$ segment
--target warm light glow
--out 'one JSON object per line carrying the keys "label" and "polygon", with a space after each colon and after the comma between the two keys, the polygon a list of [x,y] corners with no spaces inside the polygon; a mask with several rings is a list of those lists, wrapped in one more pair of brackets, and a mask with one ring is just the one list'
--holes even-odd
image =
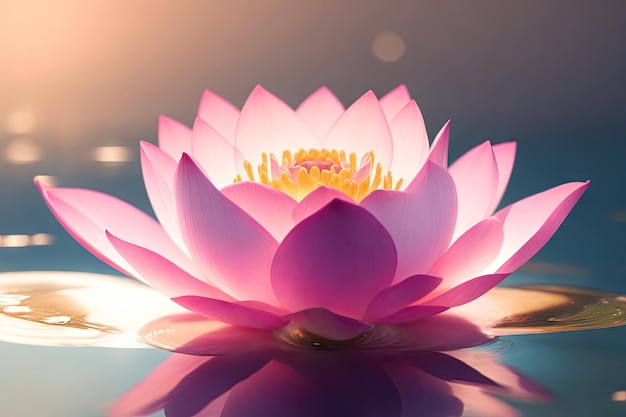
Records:
{"label": "warm light glow", "polygon": [[30,236],[30,245],[33,246],[48,246],[53,244],[54,242],[54,236],[50,234],[42,233],[38,233]]}
{"label": "warm light glow", "polygon": [[38,181],[45,185],[52,186],[56,186],[58,185],[58,181],[57,177],[49,175],[37,175],[36,178]]}
{"label": "warm light glow", "polygon": [[611,397],[612,400],[618,402],[626,402],[626,391],[617,391],[613,393]]}
{"label": "warm light glow", "polygon": [[403,57],[406,51],[406,46],[403,38],[398,34],[394,32],[380,32],[374,39],[372,45],[372,52],[374,56],[383,62],[388,63],[397,61]]}
{"label": "warm light glow", "polygon": [[121,146],[101,146],[95,148],[93,152],[93,160],[99,162],[112,163],[116,163],[127,162],[131,160],[132,156],[129,147]]}
{"label": "warm light glow", "polygon": [[30,132],[34,128],[35,124],[35,118],[33,114],[29,112],[25,111],[15,111],[6,116],[6,131],[11,133],[22,134]]}
{"label": "warm light glow", "polygon": [[22,234],[4,235],[0,235],[0,247],[11,248],[17,248],[31,246],[48,246],[54,244],[54,236],[50,234],[42,233],[37,233],[32,235]]}
{"label": "warm light glow", "polygon": [[13,247],[13,248],[29,246],[30,241],[30,237],[27,235],[16,234],[14,235],[7,235],[1,236],[0,246],[5,247]]}
{"label": "warm light glow", "polygon": [[5,149],[5,157],[8,162],[15,164],[28,164],[40,160],[42,156],[42,152],[40,146],[33,140],[26,138],[21,138],[13,141],[8,144]]}

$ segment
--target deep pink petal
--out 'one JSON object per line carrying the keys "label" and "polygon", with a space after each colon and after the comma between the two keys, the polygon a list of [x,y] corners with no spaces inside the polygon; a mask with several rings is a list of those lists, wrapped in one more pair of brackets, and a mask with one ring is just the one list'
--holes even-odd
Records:
{"label": "deep pink petal", "polygon": [[490,217],[471,228],[452,244],[450,248],[442,255],[428,273],[435,276],[441,276],[444,280],[442,284],[435,292],[439,293],[445,291],[471,278],[478,276],[494,259],[500,251],[504,234],[500,220],[495,217]]}
{"label": "deep pink petal", "polygon": [[189,274],[164,257],[149,250],[125,241],[116,237],[107,231],[107,236],[112,245],[137,272],[141,276],[143,281],[158,291],[171,298],[188,295],[195,295],[229,301],[234,301],[234,299],[220,290]]}
{"label": "deep pink petal", "polygon": [[212,279],[215,285],[239,300],[256,300],[275,305],[276,301],[270,282],[270,267],[273,256],[278,244],[272,236],[248,214],[219,192],[190,157],[184,154],[178,166],[175,181],[175,198],[182,236],[194,260]]}
{"label": "deep pink petal", "polygon": [[230,324],[263,329],[273,329],[282,327],[289,323],[289,320],[273,314],[241,305],[215,299],[196,296],[184,296],[171,299],[186,309],[209,318],[215,320]]}
{"label": "deep pink petal", "polygon": [[449,172],[455,183],[458,199],[458,214],[455,231],[455,239],[475,224],[493,213],[492,208],[498,190],[498,169],[493,151],[490,143],[487,141],[472,149],[463,155],[449,167]]}
{"label": "deep pink petal", "polygon": [[453,307],[465,304],[476,299],[484,294],[499,283],[509,275],[507,274],[494,274],[478,277],[465,282],[436,297],[431,299],[424,303],[420,303],[421,306],[438,306]]}
{"label": "deep pink petal", "polygon": [[450,121],[447,121],[438,133],[433,141],[430,149],[430,153],[428,159],[433,162],[445,168],[449,167],[448,166],[448,153],[449,143]]}
{"label": "deep pink petal", "polygon": [[113,247],[105,235],[105,229],[125,240],[133,240],[136,244],[166,256],[183,269],[193,275],[200,274],[198,269],[187,255],[183,253],[154,219],[136,208],[114,197],[91,190],[66,188],[57,188],[49,187],[36,180],[37,185],[49,208],[64,228],[83,246],[97,257],[111,266],[126,274],[139,278],[137,273]]}
{"label": "deep pink petal", "polygon": [[498,256],[487,270],[502,273],[508,273],[512,272],[532,257],[552,236],[589,185],[588,182],[574,182],[561,185],[519,201],[501,210],[494,215],[503,222],[504,238],[502,248]]}
{"label": "deep pink petal", "polygon": [[237,124],[239,117],[239,109],[227,100],[209,90],[205,90],[201,99],[198,110],[198,116],[208,124],[222,136],[229,144],[234,144],[235,134]]}
{"label": "deep pink petal", "polygon": [[428,162],[405,192],[378,190],[373,192],[361,202],[361,206],[369,210],[382,223],[393,238],[398,254],[398,266],[394,280],[394,284],[412,275],[426,273],[449,246],[454,228],[456,213],[456,193],[452,179],[445,169],[432,162]]}
{"label": "deep pink petal", "polygon": [[324,138],[333,124],[341,115],[345,109],[343,105],[332,92],[331,90],[324,86],[318,89],[310,95],[297,107],[296,112],[301,119],[305,122],[314,133],[319,140]]}
{"label": "deep pink petal", "polygon": [[393,119],[389,124],[394,144],[394,151],[392,167],[392,174],[396,180],[402,178],[405,186],[412,180],[419,171],[428,157],[429,149],[428,138],[422,115],[415,101],[411,100]]}
{"label": "deep pink petal", "polygon": [[355,152],[358,158],[369,153],[374,150],[376,162],[381,164],[384,173],[390,168],[393,154],[393,143],[388,123],[377,99],[373,92],[369,91],[349,107],[335,123],[322,143],[325,147],[331,149],[344,150],[348,153]]}
{"label": "deep pink petal", "polygon": [[295,323],[301,328],[314,334],[332,340],[347,340],[358,336],[368,331],[372,326],[351,318],[336,314],[324,308],[310,308],[286,316],[284,317]]}
{"label": "deep pink petal", "polygon": [[327,308],[335,313],[361,319],[367,305],[376,294],[391,284],[396,266],[396,251],[391,237],[382,225],[366,210],[355,205],[338,200],[334,200],[329,204],[298,224],[285,238],[276,252],[272,266],[272,283],[277,296],[284,306],[293,311],[317,307]]}
{"label": "deep pink petal", "polygon": [[432,291],[441,283],[442,279],[438,277],[425,275],[416,275],[407,278],[391,287],[385,289],[376,295],[369,304],[366,311],[365,318],[372,321],[377,321],[377,319],[392,314],[427,295]]}
{"label": "deep pink petal", "polygon": [[507,186],[513,169],[516,151],[516,142],[504,142],[506,143],[501,143],[491,146],[497,163],[498,171],[498,185],[496,195],[492,204],[491,212],[495,211],[502,198]]}
{"label": "deep pink petal", "polygon": [[229,142],[211,126],[201,119],[197,118],[194,124],[192,136],[192,154],[206,173],[216,187],[220,189],[227,185],[232,184],[238,172],[237,162],[242,162],[244,157],[235,149],[233,145]]}
{"label": "deep pink petal", "polygon": [[158,141],[159,147],[175,160],[179,159],[183,153],[191,153],[191,129],[187,126],[177,121],[166,116],[159,116],[158,133]]}
{"label": "deep pink petal", "polygon": [[140,145],[140,150],[141,164],[145,187],[153,209],[161,225],[172,239],[182,248],[186,251],[178,226],[178,222],[174,211],[173,192],[173,180],[176,167],[176,163],[169,155],[159,148],[151,143],[142,141]]}
{"label": "deep pink petal", "polygon": [[236,204],[264,227],[279,243],[291,229],[294,224],[291,218],[292,212],[298,203],[286,194],[273,188],[256,183],[244,181],[229,186],[221,190],[221,193]]}
{"label": "deep pink petal", "polygon": [[384,95],[380,100],[380,105],[388,121],[391,121],[411,100],[411,96],[405,84],[401,84]]}
{"label": "deep pink petal", "polygon": [[409,306],[402,309],[387,316],[376,319],[376,323],[391,324],[396,324],[412,322],[423,319],[423,318],[432,316],[448,310],[448,307],[444,306],[417,305],[415,306]]}
{"label": "deep pink petal", "polygon": [[284,150],[296,151],[301,148],[307,149],[319,147],[318,141],[313,133],[308,127],[287,104],[260,86],[257,86],[250,95],[242,108],[236,132],[235,146],[247,160],[254,164],[256,160],[260,162],[263,153],[272,153],[280,158]]}
{"label": "deep pink petal", "polygon": [[328,204],[332,200],[337,199],[348,202],[352,202],[352,200],[345,194],[333,188],[323,186],[314,190],[298,203],[292,212],[293,224],[297,224],[317,211]]}

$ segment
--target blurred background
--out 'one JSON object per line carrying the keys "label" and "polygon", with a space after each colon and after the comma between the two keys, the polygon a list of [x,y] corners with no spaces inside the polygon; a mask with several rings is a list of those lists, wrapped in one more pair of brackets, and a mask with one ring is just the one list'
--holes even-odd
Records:
{"label": "blurred background", "polygon": [[[591,186],[549,244],[507,284],[558,283],[626,293],[626,183],[626,125],[626,3],[620,0],[585,1],[571,0],[507,2],[492,0],[461,1],[285,0],[244,1],[86,0],[0,0],[0,271],[33,270],[74,270],[114,273],[70,238],[52,217],[32,183],[34,175],[48,175],[47,182],[63,186],[92,188],[109,193],[151,212],[140,175],[138,140],[156,141],[158,115],[163,114],[192,125],[203,89],[209,88],[240,107],[256,84],[261,84],[294,107],[320,85],[328,85],[347,106],[370,88],[379,96],[404,82],[421,108],[431,138],[448,119],[452,119],[451,159],[487,139],[493,142],[518,141],[518,158],[503,205],[564,182],[591,179]],[[18,358],[18,347],[0,347]],[[615,336],[624,347],[623,331]]]}

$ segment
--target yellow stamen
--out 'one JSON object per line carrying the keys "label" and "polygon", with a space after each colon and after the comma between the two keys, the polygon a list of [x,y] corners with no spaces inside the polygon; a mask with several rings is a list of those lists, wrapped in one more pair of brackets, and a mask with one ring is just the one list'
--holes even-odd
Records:
{"label": "yellow stamen", "polygon": [[[261,154],[261,163],[257,168],[259,182],[272,187],[285,193],[299,201],[318,187],[325,186],[339,190],[355,201],[360,201],[374,190],[379,188],[399,190],[402,184],[401,178],[394,185],[393,178],[389,171],[386,175],[382,175],[382,168],[379,163],[375,163],[374,153],[370,152],[361,161],[361,167],[357,166],[357,155],[353,152],[347,155],[344,150],[312,149],[301,149],[294,153],[287,150],[282,152],[282,159],[278,178],[273,178],[270,157],[274,164],[278,159],[266,153]],[[256,181],[251,163],[245,160],[244,165],[245,173],[250,181]],[[369,173],[365,176],[361,171],[357,177],[357,171],[369,165]],[[238,174],[233,182],[242,182],[242,177]]]}

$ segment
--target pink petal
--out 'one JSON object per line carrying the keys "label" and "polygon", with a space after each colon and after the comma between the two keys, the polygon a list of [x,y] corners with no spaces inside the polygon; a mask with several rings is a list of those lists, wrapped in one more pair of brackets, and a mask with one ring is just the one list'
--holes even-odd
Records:
{"label": "pink petal", "polygon": [[458,198],[458,214],[454,237],[458,237],[472,226],[491,214],[498,187],[498,170],[491,144],[487,141],[469,151],[451,165],[448,171],[454,180]]}
{"label": "pink petal", "polygon": [[348,153],[355,152],[358,158],[370,152],[374,150],[376,162],[381,164],[384,173],[390,168],[393,154],[393,143],[388,123],[377,99],[373,92],[369,91],[360,98],[347,109],[332,127],[323,142],[324,147],[331,149],[344,150]]}
{"label": "pink petal", "polygon": [[178,228],[178,222],[174,210],[173,195],[172,191],[174,174],[176,169],[176,163],[169,155],[159,148],[150,143],[142,141],[140,145],[141,164],[145,187],[153,209],[161,225],[172,239],[186,252],[186,249]]}
{"label": "pink petal", "polygon": [[186,309],[214,320],[235,325],[265,329],[273,329],[282,327],[289,323],[288,319],[263,311],[221,300],[196,296],[184,296],[171,299]]}
{"label": "pink petal", "polygon": [[112,245],[137,272],[142,277],[143,281],[158,291],[171,298],[186,295],[195,295],[229,301],[234,301],[234,299],[218,289],[206,283],[184,271],[167,259],[149,250],[125,241],[116,237],[107,231],[107,236]]}
{"label": "pink petal", "polygon": [[291,218],[292,212],[298,203],[286,194],[273,188],[256,183],[244,181],[229,186],[221,190],[221,193],[242,209],[263,226],[279,243],[291,229],[294,224]]}
{"label": "pink petal", "polygon": [[191,129],[187,126],[177,121],[166,116],[159,116],[158,135],[158,141],[159,147],[175,160],[177,160],[181,157],[182,153],[191,153]]}
{"label": "pink petal", "polygon": [[324,86],[318,89],[309,96],[297,107],[296,112],[301,119],[305,122],[317,137],[320,140],[324,138],[331,127],[337,119],[341,116],[345,109],[343,105],[332,92],[331,90]]}
{"label": "pink petal", "polygon": [[492,146],[492,148],[496,161],[498,169],[498,185],[495,197],[491,207],[490,213],[493,213],[499,204],[506,189],[513,169],[516,151],[516,142],[506,142],[504,143],[500,143]]}
{"label": "pink petal", "polygon": [[250,95],[242,108],[236,132],[235,146],[242,154],[244,158],[253,163],[261,160],[262,153],[273,154],[280,158],[284,150],[296,151],[302,148],[306,149],[319,147],[318,141],[313,133],[289,106],[260,86],[257,86]]}
{"label": "pink petal", "polygon": [[64,228],[83,246],[93,254],[104,262],[126,274],[139,278],[136,272],[113,247],[106,236],[105,229],[125,240],[133,240],[139,245],[166,256],[183,269],[193,275],[199,272],[191,260],[176,245],[168,236],[160,225],[151,217],[132,206],[114,197],[91,190],[66,188],[57,188],[49,187],[36,180],[39,190],[51,211]]}
{"label": "pink petal", "polygon": [[376,319],[376,323],[391,324],[396,324],[412,322],[441,313],[449,309],[448,307],[442,306],[419,305],[415,306],[409,306],[402,309],[387,316]]}
{"label": "pink petal", "polygon": [[434,276],[422,275],[415,275],[408,278],[391,287],[384,289],[374,297],[367,307],[365,316],[368,320],[375,321],[379,318],[392,314],[427,295],[432,291],[441,283],[442,279]]}
{"label": "pink petal", "polygon": [[435,293],[440,293],[462,283],[466,280],[479,275],[493,260],[499,254],[503,239],[503,232],[502,225],[499,219],[495,217],[490,217],[471,228],[458,239],[452,245],[438,260],[428,273],[431,275],[444,277],[444,281]]}
{"label": "pink petal", "polygon": [[273,287],[278,298],[285,307],[293,311],[317,307],[327,308],[335,313],[355,318],[360,318],[371,299],[379,292],[390,285],[396,266],[396,251],[392,240],[386,230],[370,213],[358,206],[338,200],[334,200],[329,204],[298,224],[285,238],[276,252],[271,270]]}
{"label": "pink petal", "polygon": [[499,283],[509,275],[507,274],[493,274],[479,277],[473,279],[465,282],[430,300],[424,303],[420,303],[420,306],[438,306],[453,307],[465,304],[476,299],[484,294]]}
{"label": "pink petal", "polygon": [[316,212],[333,200],[337,199],[348,202],[353,202],[347,195],[335,189],[323,186],[316,189],[309,194],[297,204],[292,213],[293,223],[298,224],[303,220]]}
{"label": "pink petal", "polygon": [[205,90],[201,99],[198,110],[198,116],[208,124],[224,138],[229,144],[234,144],[236,128],[240,113],[238,108],[227,100],[209,90]]}
{"label": "pink petal", "polygon": [[499,273],[508,273],[512,272],[532,257],[550,238],[555,232],[589,185],[588,182],[574,182],[561,185],[519,201],[501,210],[494,215],[503,222],[504,238],[501,251],[498,256],[486,271],[494,270]]}
{"label": "pink petal", "polygon": [[411,96],[405,84],[401,84],[384,95],[380,100],[380,105],[383,110],[387,120],[390,121],[411,101]]}
{"label": "pink petal", "polygon": [[351,318],[336,314],[324,308],[309,308],[286,316],[286,318],[297,324],[301,328],[314,334],[332,340],[347,340],[363,334],[369,330],[372,326]]}
{"label": "pink petal", "polygon": [[389,125],[393,139],[394,149],[392,173],[396,181],[402,177],[405,187],[412,180],[419,171],[427,158],[429,150],[428,138],[422,115],[415,101],[411,100],[393,119]]}
{"label": "pink petal", "polygon": [[216,286],[240,300],[257,300],[272,304],[277,304],[270,283],[270,265],[278,243],[264,228],[244,211],[219,192],[190,157],[184,154],[178,166],[175,181],[175,198],[182,236],[193,258],[206,274],[211,277]]}
{"label": "pink petal", "polygon": [[432,162],[428,162],[405,192],[376,190],[361,202],[361,206],[369,210],[382,223],[393,238],[398,254],[398,266],[394,280],[396,283],[412,275],[426,273],[449,246],[454,228],[456,213],[456,193],[452,179],[445,169]]}
{"label": "pink petal", "polygon": [[[198,162],[216,187],[221,188],[227,185],[232,184],[238,172],[237,162],[242,163],[243,158],[239,152],[221,135],[209,125],[201,119],[197,118],[194,124],[192,136],[192,146],[193,156]],[[239,169],[243,169],[242,165]]]}
{"label": "pink petal", "polygon": [[433,162],[445,168],[449,167],[448,166],[448,157],[449,139],[450,121],[447,121],[437,135],[433,141],[428,159]]}

